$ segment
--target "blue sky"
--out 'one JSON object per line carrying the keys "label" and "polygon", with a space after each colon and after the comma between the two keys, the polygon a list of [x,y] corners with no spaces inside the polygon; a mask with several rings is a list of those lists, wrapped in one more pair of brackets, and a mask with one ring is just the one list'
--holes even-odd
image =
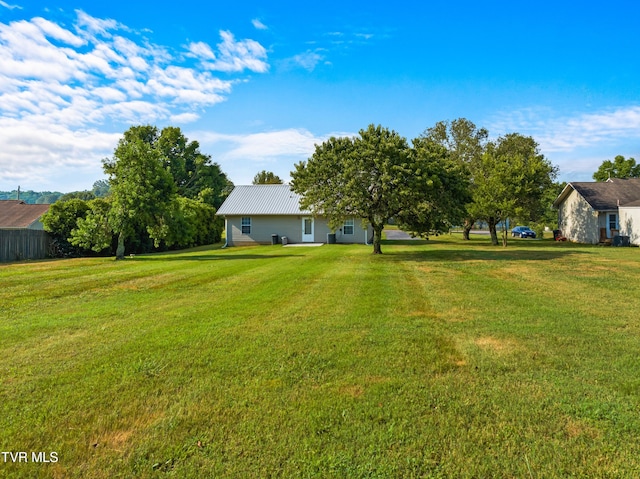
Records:
{"label": "blue sky", "polygon": [[411,139],[439,121],[464,117],[488,129],[492,138],[514,131],[535,137],[544,155],[560,169],[560,180],[587,181],[602,161],[620,154],[640,160],[640,3],[634,1],[572,2],[362,1],[288,2],[242,1],[230,7],[227,2],[185,0],[181,2],[0,0],[0,157],[0,190],[23,189],[69,191],[91,188],[94,181],[104,178],[101,160],[111,156],[121,134],[132,124],[176,125],[218,163],[235,184],[249,184],[256,172],[266,168],[287,179],[295,163],[309,157],[315,145],[334,135],[354,135],[370,123],[381,124]]}

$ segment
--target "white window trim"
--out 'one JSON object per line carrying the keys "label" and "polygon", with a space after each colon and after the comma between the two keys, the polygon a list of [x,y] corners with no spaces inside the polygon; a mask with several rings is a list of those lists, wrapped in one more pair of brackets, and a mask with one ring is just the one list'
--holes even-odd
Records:
{"label": "white window trim", "polygon": [[[346,219],[343,226],[343,234],[346,235],[354,235],[355,233],[355,223],[354,219]],[[351,232],[349,234],[347,231],[348,226],[349,227],[351,228]]]}
{"label": "white window trim", "polygon": [[[249,235],[251,234],[251,230],[252,224],[251,217],[241,217],[241,234],[244,235]],[[249,231],[245,232],[245,231],[245,227],[247,227]],[[248,224],[245,224],[245,220],[248,220]]]}

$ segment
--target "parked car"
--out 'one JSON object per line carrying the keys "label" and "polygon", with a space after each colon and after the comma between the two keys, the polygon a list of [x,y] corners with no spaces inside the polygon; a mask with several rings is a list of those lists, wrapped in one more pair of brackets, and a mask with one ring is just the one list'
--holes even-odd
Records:
{"label": "parked car", "polygon": [[529,228],[530,227],[522,226],[516,226],[512,231],[512,237],[528,238],[528,237],[532,238],[536,238],[536,233]]}

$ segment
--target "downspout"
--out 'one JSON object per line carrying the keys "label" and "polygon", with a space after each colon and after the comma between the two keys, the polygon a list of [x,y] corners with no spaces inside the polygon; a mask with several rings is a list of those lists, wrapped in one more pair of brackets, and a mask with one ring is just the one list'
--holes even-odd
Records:
{"label": "downspout", "polygon": [[369,246],[372,244],[368,242],[368,224],[367,227],[364,232],[365,234],[365,245]]}
{"label": "downspout", "polygon": [[225,249],[225,248],[229,247],[228,242],[228,226],[227,219],[225,216],[225,243],[222,247],[221,249]]}

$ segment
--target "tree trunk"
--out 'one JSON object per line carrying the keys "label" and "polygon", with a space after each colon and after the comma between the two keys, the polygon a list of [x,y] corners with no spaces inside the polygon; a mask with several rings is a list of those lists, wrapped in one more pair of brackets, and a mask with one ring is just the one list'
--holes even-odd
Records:
{"label": "tree trunk", "polygon": [[118,243],[116,251],[116,260],[120,260],[124,259],[125,249],[124,240],[124,236],[123,232],[120,232],[118,236]]}
{"label": "tree trunk", "polygon": [[496,224],[497,223],[495,217],[488,217],[488,222],[491,239],[492,245],[496,246],[499,244],[497,235]]}
{"label": "tree trunk", "polygon": [[507,220],[504,220],[502,223],[503,228],[502,233],[502,243],[503,247],[507,247],[507,239],[508,241],[507,234]]}
{"label": "tree trunk", "polygon": [[475,218],[465,218],[463,225],[463,239],[465,240],[469,240],[470,238],[470,232],[473,227],[475,222]]}
{"label": "tree trunk", "polygon": [[381,247],[382,233],[383,227],[384,229],[384,224],[372,224],[374,232],[373,243],[373,254],[382,254]]}

